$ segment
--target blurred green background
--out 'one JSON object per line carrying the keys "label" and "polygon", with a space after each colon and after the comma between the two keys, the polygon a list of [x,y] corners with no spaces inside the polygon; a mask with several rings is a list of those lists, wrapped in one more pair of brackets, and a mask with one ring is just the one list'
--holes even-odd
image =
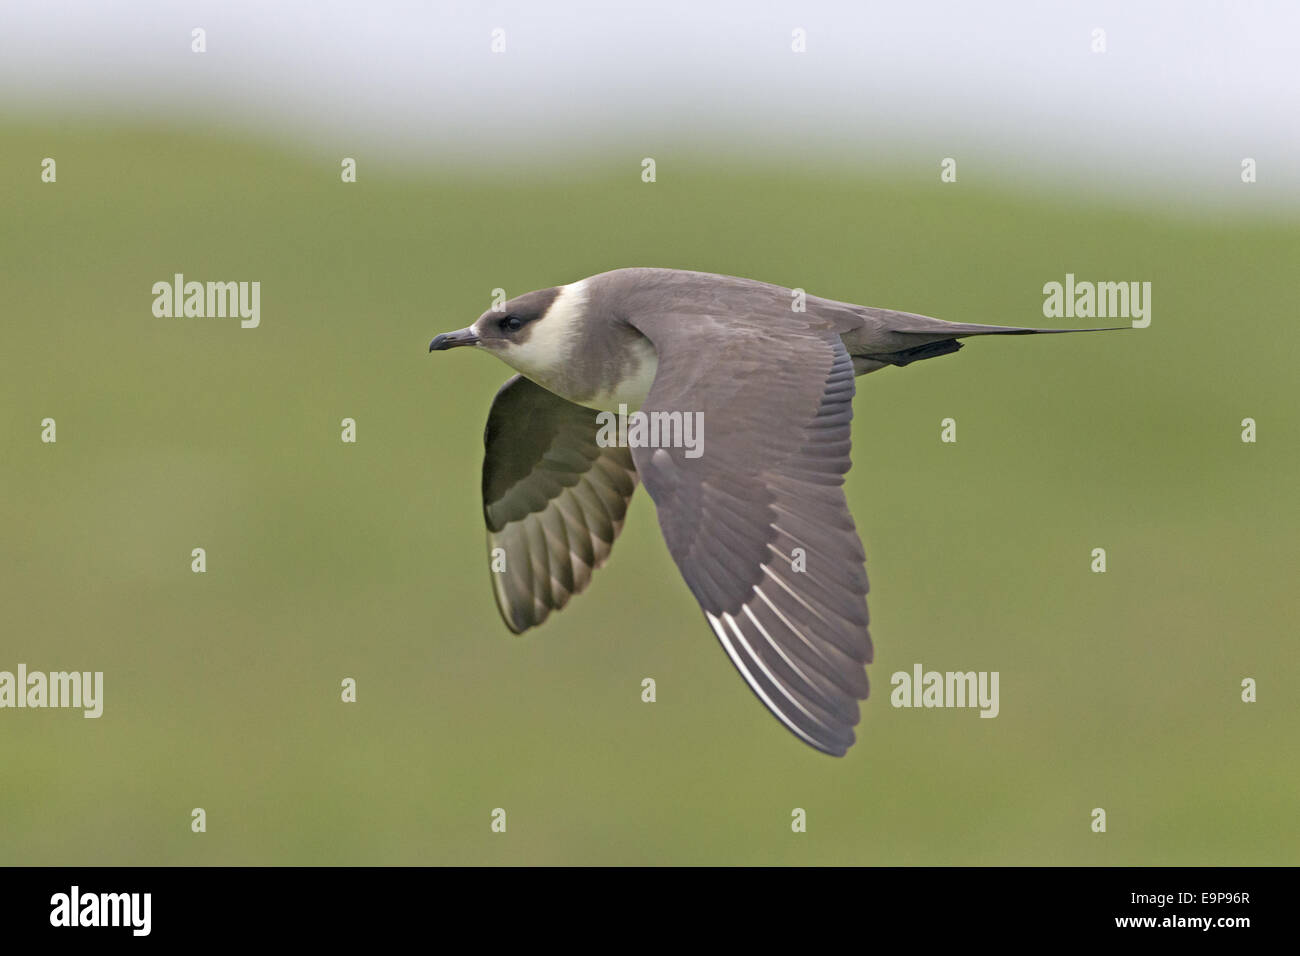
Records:
{"label": "blurred green background", "polygon": [[[0,862],[12,864],[1285,864],[1297,860],[1297,587],[1296,267],[1300,230],[1293,221],[1104,206],[1089,198],[938,182],[937,170],[815,170],[774,163],[741,169],[694,154],[658,154],[658,183],[640,181],[640,154],[537,174],[392,171],[360,154],[358,183],[340,183],[338,155],[287,152],[219,131],[198,137],[162,128],[9,122],[1,126],[4,494],[0,499],[0,669],[104,671],[104,717],[54,710],[0,711]],[[485,354],[427,355],[431,335],[471,323],[499,285],[510,295],[633,264],[747,275],[839,299],[973,322],[1043,325],[1041,285],[1065,278],[1153,282],[1152,327],[1103,335],[973,341],[961,354],[859,378],[848,496],[867,550],[876,658],[857,745],[840,761],[804,748],[746,690],[678,577],[642,490],[610,564],[566,611],[521,639],[505,631],[491,598],[478,496],[482,428],[494,390],[511,373]],[[1002,714],[890,708],[889,675],[919,662],[931,670],[999,670]],[[261,281],[261,328],[244,331],[234,319],[155,319],[150,286],[178,271],[190,279]],[[939,421],[957,418],[959,443],[940,444]],[[1107,549],[1109,573],[1089,572],[1092,548]],[[1242,678],[1258,679],[1259,703],[1240,702]],[[40,183],[39,161],[57,159],[58,183]],[[358,703],[339,702],[342,678],[357,679]],[[340,442],[341,418],[357,419],[358,443]],[[1090,832],[1091,808],[1107,809],[1108,833]],[[39,442],[44,417],[57,419],[58,444]],[[190,833],[191,808],[207,810],[208,832]],[[791,833],[791,808],[808,811],[808,833]],[[640,702],[642,678],[657,679],[658,703]],[[1240,442],[1245,416],[1258,420],[1258,444]],[[207,549],[208,573],[190,572],[193,547]],[[495,807],[509,813],[505,836],[488,828]]]}

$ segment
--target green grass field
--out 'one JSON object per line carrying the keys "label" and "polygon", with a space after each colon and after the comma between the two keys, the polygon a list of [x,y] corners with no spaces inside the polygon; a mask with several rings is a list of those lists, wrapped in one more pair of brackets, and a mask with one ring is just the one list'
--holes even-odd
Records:
{"label": "green grass field", "polygon": [[[64,710],[0,710],[0,861],[12,864],[1294,864],[1300,856],[1296,622],[1300,459],[1295,362],[1300,346],[1294,283],[1300,228],[1282,218],[1181,217],[1036,190],[1033,194],[876,168],[838,174],[758,162],[739,172],[706,156],[658,156],[658,183],[642,184],[638,157],[542,175],[385,171],[384,157],[359,156],[359,182],[340,184],[338,156],[288,153],[229,135],[0,124],[3,486],[0,511],[0,670],[103,670],[106,692],[100,720]],[[431,335],[472,323],[499,285],[511,295],[624,265],[658,265],[751,276],[835,298],[975,323],[1071,325],[1042,319],[1043,283],[1064,278],[1153,282],[1151,328],[1106,334],[974,341],[960,354],[859,378],[848,494],[867,552],[875,659],[857,745],[840,761],[799,745],[743,686],[677,574],[642,490],[610,564],[566,611],[521,639],[507,633],[491,600],[478,495],[482,429],[493,392],[510,372],[485,354],[426,354]],[[261,281],[261,328],[244,331],[234,319],[155,319],[150,286],[179,272],[192,279]],[[891,709],[889,675],[919,662],[929,670],[999,670],[1002,712]],[[960,441],[942,445],[939,422],[955,417]],[[358,703],[339,702],[342,678],[357,679]],[[58,183],[39,181],[44,156],[57,159]],[[1258,703],[1240,701],[1242,678],[1258,680]],[[357,420],[357,444],[339,441],[343,417]],[[57,444],[39,441],[43,418],[57,419]],[[1107,549],[1108,573],[1089,571],[1094,547]],[[658,702],[640,702],[642,678],[657,679]],[[1244,417],[1258,420],[1258,443],[1239,440]],[[793,807],[808,811],[808,833],[791,833]],[[206,548],[208,572],[190,572],[192,548]],[[1106,808],[1107,833],[1090,832],[1092,808]],[[193,807],[207,810],[207,833],[190,832]],[[506,835],[488,827],[495,807],[508,811]]]}

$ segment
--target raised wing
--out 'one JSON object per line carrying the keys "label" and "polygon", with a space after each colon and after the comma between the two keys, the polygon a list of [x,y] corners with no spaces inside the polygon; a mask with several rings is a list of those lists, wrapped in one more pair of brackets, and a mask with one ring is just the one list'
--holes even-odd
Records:
{"label": "raised wing", "polygon": [[788,729],[814,748],[839,757],[854,741],[860,701],[869,695],[864,665],[872,659],[865,596],[868,590],[863,551],[843,493],[843,477],[850,467],[850,426],[855,385],[852,361],[835,330],[822,320],[789,312],[789,300],[775,300],[756,314],[666,314],[636,318],[634,326],[651,340],[659,355],[658,373],[642,411],[702,413],[703,441],[698,457],[689,458],[682,448],[633,448],[633,459],[656,508],[667,546],[723,648],[756,695]]}
{"label": "raised wing", "polygon": [[505,383],[495,397],[486,426],[482,489],[493,590],[504,622],[516,634],[540,623],[587,586],[595,569],[604,564],[621,529],[638,477],[628,448],[597,446],[596,411],[564,400],[517,374]]}

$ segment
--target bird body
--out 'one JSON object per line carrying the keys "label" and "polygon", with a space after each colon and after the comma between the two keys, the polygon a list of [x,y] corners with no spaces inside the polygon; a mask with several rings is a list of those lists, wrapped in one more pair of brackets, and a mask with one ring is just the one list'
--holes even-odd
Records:
{"label": "bird body", "polygon": [[[638,481],[655,502],[665,542],[716,637],[753,692],[794,735],[820,751],[842,756],[853,742],[860,701],[869,695],[865,667],[872,657],[866,601],[865,557],[841,487],[850,463],[850,425],[856,376],[957,351],[964,336],[1073,331],[965,324],[831,300],[755,280],[679,270],[633,267],[522,295],[482,315],[471,327],[435,337],[430,352],[468,345],[486,349],[522,374],[507,381],[494,400],[485,434],[483,502],[490,554],[504,558],[503,569],[493,568],[493,590],[504,621],[516,634],[540,623],[584,588],[609,555]],[[708,442],[694,450],[603,441],[600,414],[621,406],[660,415],[695,415],[707,426]]]}

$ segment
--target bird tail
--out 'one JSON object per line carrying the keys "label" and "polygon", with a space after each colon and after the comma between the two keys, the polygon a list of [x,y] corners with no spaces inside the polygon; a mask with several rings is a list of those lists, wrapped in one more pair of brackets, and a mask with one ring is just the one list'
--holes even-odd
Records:
{"label": "bird tail", "polygon": [[940,338],[944,339],[977,335],[999,334],[1004,335],[1045,334],[1118,330],[1129,326],[1098,328],[1070,329],[989,325],[951,322],[916,314],[880,309],[863,309],[877,328],[889,332]]}
{"label": "bird tail", "polygon": [[1130,326],[1102,328],[1066,329],[1003,326],[950,322],[926,316],[882,309],[866,308],[861,310],[866,315],[867,325],[862,331],[845,335],[845,342],[854,358],[856,373],[861,374],[889,365],[905,366],[916,361],[953,353],[963,346],[957,339],[980,335],[1018,335],[1119,330]]}
{"label": "bird tail", "polygon": [[932,334],[936,331],[943,331],[956,337],[991,334],[1045,334],[1108,331],[1127,329],[1132,326],[1059,329],[1061,328],[1016,327],[944,322],[942,330],[928,328],[922,329],[901,328],[892,330],[907,333]]}

